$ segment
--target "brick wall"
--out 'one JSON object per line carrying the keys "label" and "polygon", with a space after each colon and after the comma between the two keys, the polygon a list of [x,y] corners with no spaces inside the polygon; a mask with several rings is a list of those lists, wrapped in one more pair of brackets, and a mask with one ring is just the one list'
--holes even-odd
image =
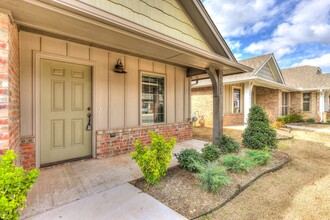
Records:
{"label": "brick wall", "polygon": [[[213,125],[213,94],[212,87],[206,87],[202,88],[193,88],[191,94],[191,111],[193,115],[196,112],[198,112],[198,115],[204,117],[206,127],[212,127]],[[197,126],[199,126],[198,120],[195,124]]]}
{"label": "brick wall", "polygon": [[20,155],[19,147],[20,137],[20,127],[19,120],[20,116],[19,95],[19,47],[18,32],[17,25],[11,23],[11,21],[8,15],[0,13],[0,124],[0,153],[4,153],[7,149],[13,149],[16,153]]}
{"label": "brick wall", "polygon": [[240,125],[244,125],[244,115],[243,113],[239,113],[237,114],[226,114],[224,115],[223,126],[231,126]]}
{"label": "brick wall", "polygon": [[318,92],[311,92],[310,109],[310,111],[308,112],[304,112],[303,109],[303,93],[301,92],[291,92],[290,95],[290,110],[294,111],[295,112],[301,112],[304,116],[304,118],[313,118],[317,120],[320,120],[320,116],[319,111],[320,108],[319,103],[320,99],[319,94]]}
{"label": "brick wall", "polygon": [[[192,139],[192,124],[188,122],[172,124],[167,124],[147,126],[132,128],[116,129],[100,131],[97,131],[96,137],[97,143],[97,157],[104,157],[117,155],[122,154],[133,151],[135,142],[137,139],[141,140],[144,145],[150,144],[150,140],[148,136],[148,132],[152,131],[165,136],[165,137],[170,134],[171,136],[176,138],[178,142],[179,141],[188,140]],[[115,137],[110,137],[112,133]]]}
{"label": "brick wall", "polygon": [[256,103],[264,108],[269,117],[270,121],[275,121],[281,114],[281,92],[278,90],[257,86],[256,89]]}

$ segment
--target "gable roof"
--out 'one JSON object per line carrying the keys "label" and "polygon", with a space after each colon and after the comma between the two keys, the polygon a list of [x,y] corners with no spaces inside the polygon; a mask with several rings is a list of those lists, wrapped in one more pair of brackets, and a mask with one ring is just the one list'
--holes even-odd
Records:
{"label": "gable roof", "polygon": [[[265,67],[268,62],[273,61],[277,71],[278,71],[279,77],[281,81],[280,84],[284,84],[284,80],[281,73],[274,56],[273,54],[267,54],[255,57],[254,57],[239,61],[239,63],[254,69],[250,72],[243,73],[231,75],[225,75],[223,79],[223,80],[225,84],[239,82],[260,78],[258,79],[263,78],[260,73],[259,75],[260,71],[261,70]],[[198,83],[198,87],[208,86],[212,84],[211,83],[209,79],[204,79],[206,80],[199,80]],[[274,83],[278,83],[280,82],[277,82],[274,78]]]}
{"label": "gable roof", "polygon": [[329,89],[330,87],[330,74],[322,74],[321,70],[319,67],[313,66],[301,66],[297,67],[289,68],[282,69],[282,73],[285,79],[286,83],[290,86],[297,88],[306,90],[311,89],[311,90],[318,89],[326,88]]}

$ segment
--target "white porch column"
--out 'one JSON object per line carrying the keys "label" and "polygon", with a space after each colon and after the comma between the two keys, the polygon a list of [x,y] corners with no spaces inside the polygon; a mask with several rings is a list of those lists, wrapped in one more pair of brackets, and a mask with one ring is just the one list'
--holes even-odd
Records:
{"label": "white porch column", "polygon": [[320,109],[320,122],[323,122],[323,114],[325,111],[325,97],[324,99],[325,95],[325,92],[322,90],[320,90],[320,107],[319,105]]}
{"label": "white porch column", "polygon": [[326,91],[328,92],[325,92],[325,98],[324,96],[325,101],[325,105],[324,108],[327,113],[330,109],[330,107],[329,104],[330,106],[329,99],[330,91]]}
{"label": "white porch column", "polygon": [[244,84],[244,124],[247,124],[248,120],[248,115],[249,111],[252,106],[252,95],[253,83],[251,82],[247,82],[245,83]]}

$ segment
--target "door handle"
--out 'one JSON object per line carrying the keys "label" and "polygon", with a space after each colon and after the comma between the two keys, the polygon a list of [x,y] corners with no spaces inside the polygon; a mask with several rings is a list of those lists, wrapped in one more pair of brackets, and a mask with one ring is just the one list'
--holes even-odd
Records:
{"label": "door handle", "polygon": [[[89,112],[87,114],[88,119],[88,123],[86,127],[87,132],[88,131],[91,131],[92,130],[92,126],[91,121],[92,114],[93,113]],[[90,111],[91,109],[91,107],[88,107],[87,110]]]}

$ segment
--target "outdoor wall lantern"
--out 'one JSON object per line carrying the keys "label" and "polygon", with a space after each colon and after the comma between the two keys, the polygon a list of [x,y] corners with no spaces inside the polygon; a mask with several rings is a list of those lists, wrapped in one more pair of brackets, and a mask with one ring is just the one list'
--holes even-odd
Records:
{"label": "outdoor wall lantern", "polygon": [[124,70],[124,67],[121,61],[121,59],[118,59],[116,66],[115,64],[114,72],[119,73],[121,73],[124,74],[128,72]]}

